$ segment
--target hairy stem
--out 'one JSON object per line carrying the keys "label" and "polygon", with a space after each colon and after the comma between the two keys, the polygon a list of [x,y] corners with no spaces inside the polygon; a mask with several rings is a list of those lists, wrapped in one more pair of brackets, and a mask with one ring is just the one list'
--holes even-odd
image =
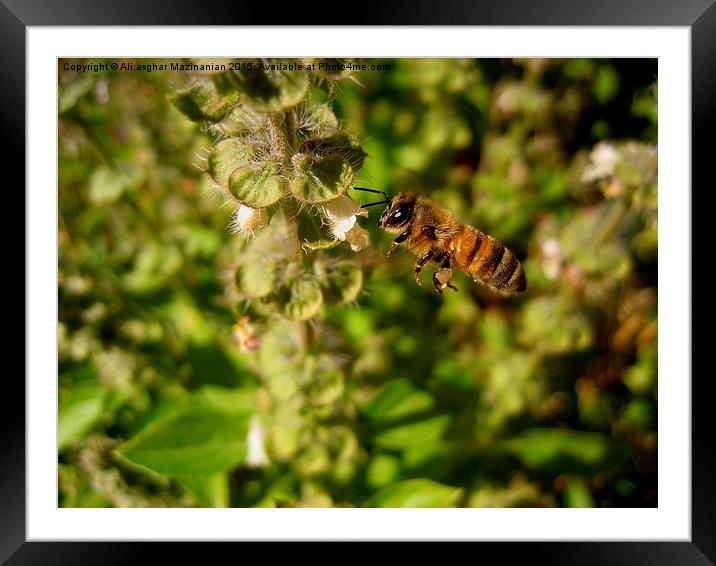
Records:
{"label": "hairy stem", "polygon": [[291,142],[287,125],[286,114],[283,112],[269,114],[267,125],[267,130],[272,158],[280,162],[287,168],[290,166]]}

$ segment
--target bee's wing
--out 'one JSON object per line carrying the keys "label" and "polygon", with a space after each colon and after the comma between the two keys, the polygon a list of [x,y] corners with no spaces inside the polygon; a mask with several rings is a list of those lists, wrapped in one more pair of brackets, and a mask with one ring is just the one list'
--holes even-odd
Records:
{"label": "bee's wing", "polygon": [[427,195],[428,193],[426,185],[418,174],[410,168],[405,167],[396,168],[394,175],[395,179],[395,185],[398,191],[407,191],[423,195]]}
{"label": "bee's wing", "polygon": [[381,256],[380,260],[376,265],[373,277],[376,278],[390,279],[400,277],[406,277],[413,273],[415,258],[404,249],[398,248],[393,253],[388,259],[383,252]]}

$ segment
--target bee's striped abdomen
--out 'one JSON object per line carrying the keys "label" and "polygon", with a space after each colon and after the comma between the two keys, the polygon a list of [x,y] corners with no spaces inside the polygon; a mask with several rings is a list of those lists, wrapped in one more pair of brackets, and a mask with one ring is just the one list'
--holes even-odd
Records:
{"label": "bee's striped abdomen", "polygon": [[475,281],[483,283],[506,295],[515,295],[523,292],[526,288],[526,281],[523,267],[512,252],[501,244],[498,240],[470,226],[463,226],[461,232],[457,237],[459,241],[454,246],[454,257],[457,267],[472,276]]}

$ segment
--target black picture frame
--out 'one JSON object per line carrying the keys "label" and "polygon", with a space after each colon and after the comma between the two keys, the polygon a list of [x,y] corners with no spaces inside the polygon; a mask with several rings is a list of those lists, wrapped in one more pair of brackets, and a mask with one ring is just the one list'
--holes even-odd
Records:
{"label": "black picture frame", "polygon": [[[458,0],[435,2],[402,0],[390,3],[362,3],[340,16],[335,7],[321,1],[305,11],[301,5],[283,10],[267,10],[264,4],[235,1],[181,3],[162,0],[152,2],[96,0],[88,3],[69,0],[0,0],[0,67],[3,81],[0,90],[0,116],[5,140],[13,140],[4,151],[4,163],[17,164],[25,162],[25,96],[26,30],[27,26],[110,25],[247,25],[251,24],[372,25],[381,24],[436,25],[685,26],[691,29],[692,125],[692,185],[713,189],[713,152],[709,143],[716,126],[716,0],[599,0],[577,0],[473,2]],[[716,445],[711,417],[711,372],[693,373],[692,386],[692,537],[690,542],[537,542],[463,543],[480,545],[467,550],[474,560],[560,564],[716,564]],[[207,559],[206,545],[103,542],[25,542],[25,419],[23,382],[16,377],[4,380],[7,398],[2,416],[2,465],[0,469],[0,561],[9,564],[123,564],[148,561],[155,552],[161,552],[163,563],[178,558],[183,562]],[[319,554],[311,552],[310,560],[343,561],[361,564],[375,559],[376,552],[372,543],[346,543]],[[298,555],[294,543],[262,550],[262,555],[272,562],[289,555],[294,563]],[[25,186],[24,168],[17,166],[15,186]],[[425,545],[411,545],[426,558]],[[24,200],[17,193],[18,206],[25,210]],[[400,546],[401,558],[409,558],[409,553]],[[692,375],[672,376],[686,381]],[[25,305],[33,298],[25,293]],[[241,561],[244,550],[234,558]]]}

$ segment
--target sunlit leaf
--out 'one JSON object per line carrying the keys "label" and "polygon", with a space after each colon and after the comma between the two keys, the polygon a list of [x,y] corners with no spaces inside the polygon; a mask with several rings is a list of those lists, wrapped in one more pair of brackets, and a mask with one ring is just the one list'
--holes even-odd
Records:
{"label": "sunlit leaf", "polygon": [[533,429],[523,433],[519,436],[503,442],[504,449],[518,457],[530,468],[539,469],[551,469],[564,471],[571,470],[596,470],[603,469],[613,463],[616,456],[616,451],[608,436],[598,433],[560,429]]}
{"label": "sunlit leaf", "polygon": [[248,434],[250,413],[231,414],[206,407],[193,407],[153,423],[118,448],[119,453],[133,463],[150,469],[157,473],[172,476],[204,476],[231,469],[243,462],[247,452],[246,439]]}
{"label": "sunlit leaf", "polygon": [[375,437],[376,444],[382,447],[398,449],[416,444],[436,442],[440,440],[450,424],[450,417],[446,415],[442,415],[408,424],[400,425],[381,432],[377,433]]}
{"label": "sunlit leaf", "polygon": [[449,486],[427,479],[412,479],[402,481],[383,488],[367,500],[362,506],[367,507],[396,508],[435,508],[454,507],[464,493],[462,489]]}
{"label": "sunlit leaf", "polygon": [[229,413],[250,413],[256,411],[256,391],[253,387],[247,386],[228,388],[210,384],[206,384],[195,391],[193,395],[200,402],[212,408]]}
{"label": "sunlit leaf", "polygon": [[434,403],[432,396],[426,392],[418,390],[408,380],[397,379],[390,381],[378,390],[370,404],[363,409],[364,414],[372,421],[381,422],[388,422],[426,411],[431,409]]}
{"label": "sunlit leaf", "polygon": [[101,419],[107,397],[107,390],[98,383],[79,383],[63,393],[60,397],[58,424],[58,450],[61,451],[74,442],[80,439],[89,432],[96,423]]}
{"label": "sunlit leaf", "polygon": [[200,507],[222,508],[229,507],[229,475],[225,472],[218,472],[214,474],[203,476],[186,476],[180,479],[181,483],[185,485],[195,496]]}
{"label": "sunlit leaf", "polygon": [[594,501],[586,483],[582,478],[575,476],[571,476],[567,478],[566,488],[564,496],[566,507],[575,508],[589,508],[594,507]]}

